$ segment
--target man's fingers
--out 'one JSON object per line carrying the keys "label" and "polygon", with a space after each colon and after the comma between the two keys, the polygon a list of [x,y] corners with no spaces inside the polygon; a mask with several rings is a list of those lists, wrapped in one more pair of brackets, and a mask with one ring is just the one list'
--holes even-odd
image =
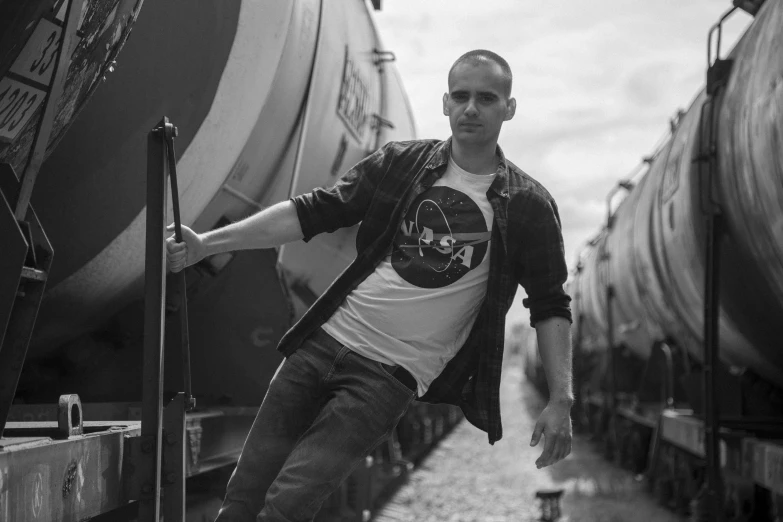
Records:
{"label": "man's fingers", "polygon": [[168,251],[172,253],[177,251],[184,250],[188,245],[184,242],[176,242],[173,236],[166,240],[166,246]]}
{"label": "man's fingers", "polygon": [[183,257],[179,257],[175,258],[171,256],[168,260],[168,266],[173,272],[177,272],[185,268],[186,264],[186,259]]}
{"label": "man's fingers", "polygon": [[537,468],[545,467],[550,460],[554,450],[555,446],[556,438],[553,433],[549,432],[544,434],[545,440],[545,446],[544,450],[541,455],[536,462]]}
{"label": "man's fingers", "polygon": [[560,433],[555,436],[556,442],[552,457],[547,465],[552,465],[566,458],[571,453],[571,438],[565,433]]}
{"label": "man's fingers", "polygon": [[540,457],[537,459],[536,464],[539,469],[552,465],[564,459],[571,453],[572,447],[572,441],[568,434],[555,432],[548,432],[544,434],[546,441],[545,448]]}
{"label": "man's fingers", "polygon": [[538,443],[544,430],[544,425],[541,423],[537,423],[534,430],[530,444],[530,446],[536,446]]}
{"label": "man's fingers", "polygon": [[188,253],[185,243],[175,244],[167,241],[167,259],[169,267],[172,272],[177,272],[183,269],[187,261],[187,257]]}
{"label": "man's fingers", "polygon": [[562,441],[559,435],[555,433],[550,436],[552,440],[552,449],[547,459],[542,462],[541,467],[545,467],[549,466],[553,464],[559,460],[559,456],[562,450]]}
{"label": "man's fingers", "polygon": [[166,241],[166,248],[169,254],[174,255],[172,254],[187,253],[188,244],[184,242],[176,243],[173,238],[169,238],[171,239]]}
{"label": "man's fingers", "polygon": [[556,449],[551,460],[550,465],[558,462],[564,458],[566,454],[567,443],[565,435],[558,434],[556,441]]}
{"label": "man's fingers", "polygon": [[170,247],[172,248],[167,248],[167,255],[169,259],[183,258],[187,255],[187,251],[185,247],[179,247],[181,248],[174,247]]}

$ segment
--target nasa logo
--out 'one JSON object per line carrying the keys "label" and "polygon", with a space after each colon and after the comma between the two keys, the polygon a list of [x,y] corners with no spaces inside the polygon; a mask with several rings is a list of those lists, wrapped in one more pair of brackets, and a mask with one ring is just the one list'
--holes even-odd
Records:
{"label": "nasa logo", "polygon": [[446,186],[436,186],[422,194],[414,201],[404,219],[395,240],[391,259],[392,267],[408,283],[421,288],[441,288],[456,282],[483,261],[491,234],[488,230],[483,214],[476,203],[465,194]]}

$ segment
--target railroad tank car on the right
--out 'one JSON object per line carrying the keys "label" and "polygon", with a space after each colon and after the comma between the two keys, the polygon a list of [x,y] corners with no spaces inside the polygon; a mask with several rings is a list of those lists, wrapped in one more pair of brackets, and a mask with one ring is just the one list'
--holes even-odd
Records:
{"label": "railroad tank car on the right", "polygon": [[[579,417],[600,434],[614,457],[639,471],[646,471],[661,499],[685,512],[698,512],[698,498],[703,498],[705,321],[708,232],[705,217],[712,204],[720,209],[723,228],[719,249],[719,363],[715,370],[722,428],[721,451],[727,511],[744,516],[761,513],[779,518],[783,501],[783,447],[770,441],[783,438],[783,0],[733,2],[756,17],[727,57],[732,66],[725,84],[713,93],[703,89],[685,112],[680,111],[671,123],[671,136],[649,159],[643,178],[617,184],[627,195],[613,212],[607,212],[607,223],[582,251],[569,285],[575,321],[573,329]],[[714,151],[713,169],[706,161]]]}

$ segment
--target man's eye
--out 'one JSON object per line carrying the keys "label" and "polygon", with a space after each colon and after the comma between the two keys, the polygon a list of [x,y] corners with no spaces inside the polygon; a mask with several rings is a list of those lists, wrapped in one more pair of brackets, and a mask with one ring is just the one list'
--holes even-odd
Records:
{"label": "man's eye", "polygon": [[495,99],[495,97],[490,95],[485,95],[481,97],[482,102],[483,101],[489,103],[493,102]]}
{"label": "man's eye", "polygon": [[455,100],[459,101],[463,101],[467,99],[467,96],[464,94],[455,94],[451,97]]}

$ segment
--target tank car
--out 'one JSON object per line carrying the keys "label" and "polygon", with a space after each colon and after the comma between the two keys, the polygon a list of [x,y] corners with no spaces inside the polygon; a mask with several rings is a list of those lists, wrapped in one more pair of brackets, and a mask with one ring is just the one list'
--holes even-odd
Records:
{"label": "tank car", "polygon": [[[704,515],[709,496],[705,473],[707,411],[704,406],[716,401],[720,412],[720,465],[728,517],[763,516],[780,509],[783,480],[771,470],[783,462],[783,449],[769,440],[783,438],[783,322],[783,293],[780,288],[783,271],[783,164],[780,160],[783,98],[783,0],[734,3],[756,17],[726,59],[711,60],[707,88],[671,121],[671,135],[647,160],[643,176],[621,182],[608,198],[607,224],[582,251],[573,275],[575,365],[590,369],[579,383],[579,418],[587,418],[591,428],[603,436],[608,454],[639,472],[645,471],[659,497],[682,511]],[[710,295],[719,289],[717,316],[718,362],[709,363],[710,329],[704,326],[711,310]],[[724,225],[720,243],[711,243],[708,217],[717,210]],[[705,372],[711,372],[718,383],[715,395],[705,384]],[[719,279],[712,285],[709,270],[711,261],[720,264]],[[719,245],[714,259],[706,256],[708,245]],[[614,209],[616,192],[625,192],[623,201]]]}

